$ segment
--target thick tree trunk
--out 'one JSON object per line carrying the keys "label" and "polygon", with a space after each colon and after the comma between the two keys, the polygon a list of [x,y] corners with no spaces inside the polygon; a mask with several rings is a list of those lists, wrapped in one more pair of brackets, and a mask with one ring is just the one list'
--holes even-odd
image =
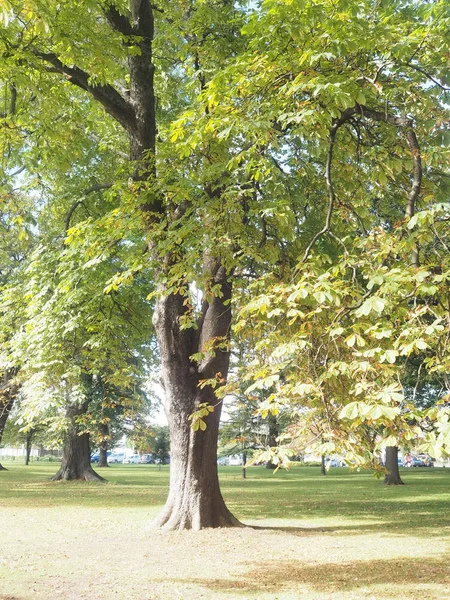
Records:
{"label": "thick tree trunk", "polygon": [[404,485],[404,482],[401,480],[398,465],[398,447],[386,447],[386,451],[385,466],[387,470],[384,481],[385,485]]}
{"label": "thick tree trunk", "polygon": [[107,456],[109,433],[109,429],[107,423],[101,423],[100,426],[100,431],[102,436],[102,440],[99,447],[99,454],[98,467],[100,468],[109,467],[107,460]]}
{"label": "thick tree trunk", "polygon": [[85,433],[80,435],[79,427],[77,419],[86,412],[86,405],[70,405],[66,411],[66,416],[68,420],[68,428],[66,434],[64,443],[62,463],[60,468],[56,474],[50,479],[54,481],[67,480],[103,481],[103,478],[98,475],[92,468],[90,462],[90,455],[89,434]]}
{"label": "thick tree trunk", "polygon": [[[185,299],[180,295],[170,295],[159,300],[155,313],[155,325],[158,336],[162,361],[162,376],[165,392],[165,404],[169,425],[171,444],[170,483],[169,495],[165,506],[153,525],[169,530],[240,526],[240,522],[231,514],[225,504],[220,491],[217,466],[217,444],[221,407],[210,384],[199,388],[200,381],[210,379],[223,380],[228,373],[229,352],[223,349],[207,354],[199,365],[188,358],[213,340],[228,335],[231,318],[231,312],[228,302],[224,303],[231,295],[231,285],[227,283],[223,269],[219,266],[213,275],[216,282],[222,284],[222,296],[204,303],[202,316],[196,329],[180,330],[179,319],[186,311]],[[194,431],[189,418],[201,403],[215,406],[214,412],[205,417],[206,429]]]}
{"label": "thick tree trunk", "polygon": [[[201,317],[195,327],[182,329],[182,318],[188,315],[189,297],[166,290],[162,284],[155,312],[155,327],[159,343],[162,366],[162,374],[171,441],[171,468],[169,496],[166,505],[156,523],[167,529],[199,528],[240,525],[225,506],[219,487],[217,468],[217,445],[220,407],[206,418],[207,427],[205,431],[192,429],[189,417],[203,403],[218,404],[212,386],[198,387],[202,380],[215,379],[221,383],[227,378],[229,352],[222,347],[212,350],[215,343],[227,342],[231,320],[231,286],[224,268],[217,257],[208,256],[206,251],[203,268],[199,270],[199,279],[207,282]],[[71,82],[92,94],[121,125],[129,136],[131,160],[136,164],[133,176],[143,194],[141,208],[149,241],[149,253],[160,267],[159,281],[173,280],[171,269],[180,259],[177,248],[172,253],[166,249],[160,256],[154,239],[155,225],[161,224],[170,214],[160,195],[155,193],[156,161],[156,119],[152,49],[154,30],[153,6],[150,0],[129,0],[130,16],[126,16],[113,5],[105,2],[105,14],[112,27],[128,38],[133,36],[140,52],[130,54],[128,61],[130,81],[129,96],[123,96],[110,85],[90,85],[88,74],[78,68],[67,67],[51,54],[43,54],[42,58],[63,74],[70,77]],[[70,445],[60,471],[61,475],[69,472]],[[198,363],[190,360],[190,355],[205,351],[205,359]],[[72,435],[72,454],[79,454],[77,447],[81,442]],[[183,214],[183,206],[181,202],[174,214]],[[158,226],[157,232],[158,240],[162,230]],[[222,289],[220,294],[216,293],[217,285]],[[188,283],[180,281],[180,289]]]}
{"label": "thick tree trunk", "polygon": [[[220,491],[217,468],[217,445],[220,408],[216,408],[205,420],[207,426],[205,431],[194,431],[188,418],[198,404],[204,402],[215,403],[216,398],[210,389],[194,390],[185,388],[174,396],[169,393],[166,403],[171,439],[170,487],[169,494],[165,507],[154,523],[158,527],[169,530],[184,529],[192,529],[197,530],[209,527],[223,527],[240,526],[239,520],[235,519],[226,506]],[[189,398],[189,390],[192,394]]]}

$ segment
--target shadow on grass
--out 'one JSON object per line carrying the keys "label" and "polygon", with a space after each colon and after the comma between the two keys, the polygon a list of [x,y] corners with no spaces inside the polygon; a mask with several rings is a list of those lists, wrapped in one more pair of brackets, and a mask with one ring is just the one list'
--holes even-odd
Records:
{"label": "shadow on grass", "polygon": [[428,558],[421,559],[401,558],[386,560],[359,561],[340,563],[323,563],[319,565],[304,564],[293,561],[268,561],[248,570],[244,575],[231,579],[212,579],[168,580],[174,583],[187,583],[204,587],[218,593],[233,592],[249,593],[268,592],[278,592],[301,586],[323,593],[330,593],[336,591],[350,591],[358,588],[377,585],[390,586],[405,586],[410,589],[418,584],[449,585],[450,581],[449,557],[436,559]]}
{"label": "shadow on grass", "polygon": [[[267,523],[268,527],[298,535],[331,534],[363,534],[383,531],[395,535],[433,536],[442,535],[449,522],[447,517],[450,497],[450,470],[438,469],[409,470],[405,475],[408,486],[385,486],[367,473],[351,473],[346,469],[337,469],[324,478],[312,468],[297,468],[275,475],[261,468],[255,468],[246,480],[241,479],[239,466],[220,469],[221,484],[225,500],[231,511],[243,522],[249,520],[255,525],[273,519],[282,523]],[[0,474],[0,505],[20,507],[76,506],[98,508],[149,508],[163,506],[167,495],[169,468],[164,466],[161,471],[153,465],[114,465],[106,470],[109,483],[85,482],[50,482],[49,478],[57,469],[57,465],[36,463],[31,467],[18,466]]]}

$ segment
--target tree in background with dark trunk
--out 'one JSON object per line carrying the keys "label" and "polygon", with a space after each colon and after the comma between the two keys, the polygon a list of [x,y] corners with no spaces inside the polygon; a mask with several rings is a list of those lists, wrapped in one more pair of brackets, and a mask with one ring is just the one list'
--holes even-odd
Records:
{"label": "tree in background with dark trunk", "polygon": [[101,481],[105,480],[92,469],[90,461],[90,454],[89,433],[84,432],[80,424],[81,418],[85,416],[88,410],[88,402],[80,404],[75,403],[67,405],[66,412],[66,428],[63,446],[63,454],[61,466],[57,473],[51,478],[53,481],[66,480]]}
{"label": "tree in background with dark trunk", "polygon": [[386,447],[385,464],[386,472],[384,482],[387,485],[404,485],[404,483],[401,479],[399,471],[398,460],[398,454],[399,450],[398,447],[388,446]]}
{"label": "tree in background with dark trunk", "polygon": [[[0,385],[0,445],[7,420],[13,408],[16,399],[20,390],[20,387],[16,380],[16,371],[12,370],[8,370],[3,373]],[[7,469],[0,464],[0,470],[7,470]]]}
{"label": "tree in background with dark trunk", "polygon": [[98,466],[99,468],[104,467],[108,467],[107,455],[108,447],[108,443],[110,439],[108,423],[100,423],[99,427],[101,439],[99,446],[99,455]]}

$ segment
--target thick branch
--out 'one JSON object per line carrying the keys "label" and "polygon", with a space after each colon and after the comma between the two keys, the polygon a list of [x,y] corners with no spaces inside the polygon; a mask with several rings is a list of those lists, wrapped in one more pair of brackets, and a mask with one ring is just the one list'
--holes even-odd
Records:
{"label": "thick branch", "polygon": [[41,52],[36,50],[34,53],[40,59],[50,64],[58,72],[66,76],[70,82],[91,94],[96,100],[102,104],[107,112],[112,116],[128,131],[132,130],[135,124],[135,112],[130,102],[123,98],[115,88],[109,84],[103,85],[92,85],[89,81],[90,75],[76,66],[70,67],[64,64],[54,53],[48,52]]}
{"label": "thick branch", "polygon": [[112,4],[105,8],[105,15],[108,21],[114,29],[125,36],[137,35],[129,19],[124,15],[119,12]]}

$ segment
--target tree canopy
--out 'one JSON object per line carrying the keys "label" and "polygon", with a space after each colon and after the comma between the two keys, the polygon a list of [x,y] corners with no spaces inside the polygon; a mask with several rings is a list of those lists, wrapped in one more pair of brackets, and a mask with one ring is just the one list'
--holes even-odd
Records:
{"label": "tree canopy", "polygon": [[[341,439],[351,460],[367,463],[380,446],[375,435],[384,435],[384,445],[401,443],[430,423],[424,443],[435,452],[448,449],[446,404],[422,411],[405,397],[404,384],[412,359],[421,360],[416,376],[438,374],[445,385],[448,368],[448,176],[449,6],[445,1],[300,0],[237,2],[226,0],[180,0],[163,7],[145,0],[94,0],[65,3],[54,0],[5,1],[0,13],[3,168],[6,223],[21,224],[14,202],[23,197],[32,224],[27,227],[34,247],[22,250],[23,266],[2,292],[3,299],[24,297],[2,342],[21,377],[29,400],[37,378],[49,392],[79,404],[86,398],[85,376],[100,377],[112,386],[138,383],[158,346],[171,438],[171,491],[157,524],[169,528],[238,525],[220,497],[216,463],[220,399],[235,385],[227,381],[233,335],[255,341],[258,352],[248,343],[248,393],[261,388],[269,392],[260,412],[274,414],[283,403],[299,418],[313,419],[330,448]],[[9,243],[2,272],[9,272],[16,238]],[[232,307],[239,316],[232,334]]]}

